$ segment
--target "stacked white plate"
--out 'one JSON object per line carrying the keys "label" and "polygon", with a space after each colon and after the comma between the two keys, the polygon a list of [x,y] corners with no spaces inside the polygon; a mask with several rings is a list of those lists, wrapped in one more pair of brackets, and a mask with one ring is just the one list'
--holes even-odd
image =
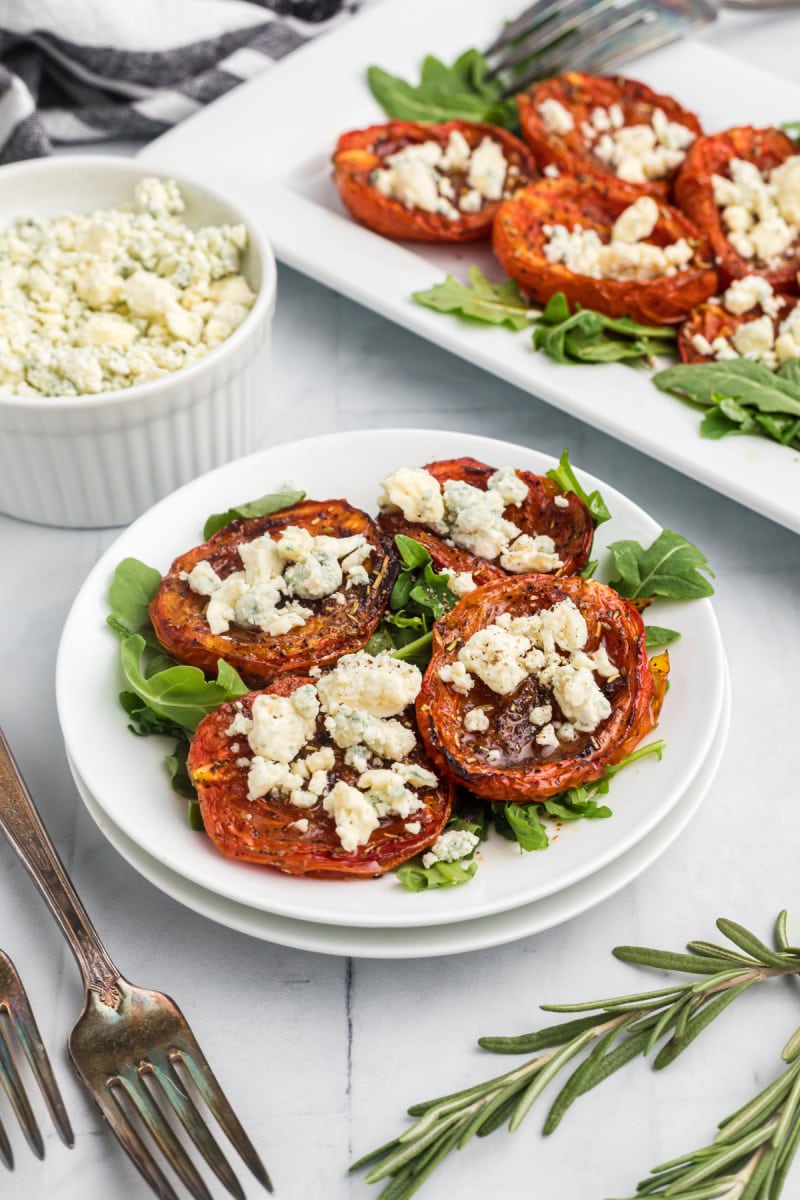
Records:
{"label": "stacked white plate", "polygon": [[[111,844],[137,871],[178,901],[220,923],[264,939],[319,952],[369,957],[418,957],[457,953],[503,943],[545,929],[589,908],[628,883],[658,857],[681,831],[709,789],[724,749],[729,715],[729,682],[718,625],[709,600],[653,605],[647,619],[682,632],[672,649],[671,686],[657,735],[668,743],[662,762],[647,757],[619,774],[609,797],[612,818],[567,824],[555,830],[548,851],[521,854],[516,846],[495,836],[483,845],[477,876],[465,887],[412,894],[402,888],[393,874],[362,882],[297,878],[223,857],[206,837],[187,828],[184,803],[172,792],[162,764],[168,742],[132,737],[116,697],[122,687],[116,639],[105,624],[108,584],[118,561],[132,555],[164,571],[177,555],[200,541],[205,517],[273,489],[288,477],[313,498],[344,497],[373,512],[380,479],[397,466],[468,455],[498,466],[510,465],[543,473],[553,460],[528,448],[469,435],[425,430],[382,430],[326,436],[276,447],[214,471],[166,498],[127,529],[99,561],[78,595],[64,629],[56,672],[59,716],[75,781],[87,808]],[[581,472],[586,489],[600,487],[614,518],[599,529],[593,556],[600,552],[602,578],[607,542],[630,538],[649,544],[660,526],[613,488]]]}

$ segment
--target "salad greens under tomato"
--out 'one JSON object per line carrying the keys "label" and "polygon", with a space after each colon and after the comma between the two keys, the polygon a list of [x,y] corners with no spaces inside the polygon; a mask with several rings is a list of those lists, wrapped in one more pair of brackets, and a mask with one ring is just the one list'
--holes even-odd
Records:
{"label": "salad greens under tomato", "polygon": [[[220,659],[215,679],[208,679],[200,669],[177,662],[158,645],[149,616],[149,607],[162,581],[159,571],[130,556],[119,563],[110,584],[108,625],[120,640],[120,662],[125,685],[118,698],[129,719],[129,731],[139,737],[158,735],[173,739],[173,752],[164,758],[172,789],[188,801],[188,822],[193,829],[203,830],[200,810],[186,764],[192,734],[204,716],[250,691],[235,669]],[[608,794],[612,779],[625,766],[650,754],[660,759],[666,744],[660,739],[638,748],[616,765],[607,767],[601,778],[585,786],[572,788],[538,804],[486,803],[460,790],[446,830],[466,830],[485,842],[491,831],[517,843],[521,851],[544,850],[549,844],[548,822],[608,818],[612,810],[597,799]],[[364,649],[371,653],[390,651],[395,657],[413,662],[423,671],[429,660],[434,622],[458,603],[446,573],[437,572],[427,549],[409,536],[395,536],[401,566],[384,617]],[[611,543],[608,548],[616,578],[610,585],[623,596],[633,599],[687,599],[711,595],[714,589],[707,576],[713,574],[704,555],[682,536],[665,529],[648,548],[630,539]],[[397,868],[397,879],[411,892],[468,883],[477,869],[474,850],[457,863],[437,862],[426,868],[417,858]],[[285,489],[210,516],[203,525],[206,539],[239,517],[263,516],[286,509],[304,498],[304,492]],[[587,505],[596,525],[612,518],[598,489],[588,494],[575,475],[566,449],[557,466],[546,473],[564,490],[574,491]],[[647,649],[669,645],[681,636],[676,630],[647,625]],[[597,561],[589,564],[582,574],[593,575]]]}

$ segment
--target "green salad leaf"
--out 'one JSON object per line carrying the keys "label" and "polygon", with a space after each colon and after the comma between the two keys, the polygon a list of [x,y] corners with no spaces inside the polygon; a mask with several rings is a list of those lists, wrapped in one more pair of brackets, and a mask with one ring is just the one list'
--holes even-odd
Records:
{"label": "green salad leaf", "polygon": [[796,448],[800,448],[800,360],[789,360],[775,372],[761,364],[741,358],[710,363],[681,364],[659,371],[652,380],[660,390],[671,393],[707,410],[700,425],[701,435],[715,440],[731,434],[747,434],[765,437]]}
{"label": "green salad leaf", "polygon": [[437,862],[426,868],[419,863],[412,861],[397,868],[396,875],[403,887],[412,892],[419,892],[436,888],[461,886],[472,879],[478,867],[478,863],[470,860],[465,867],[464,861],[452,862]]}
{"label": "green salad leaf", "polygon": [[125,637],[137,632],[149,623],[149,606],[157,591],[161,581],[161,575],[157,570],[135,558],[129,557],[121,561],[114,572],[108,595],[111,611],[107,618],[107,623],[118,635]]}
{"label": "green salad leaf", "polygon": [[269,515],[301,502],[305,497],[305,492],[287,489],[279,492],[267,494],[257,499],[233,507],[222,513],[213,514],[206,519],[202,537],[207,540],[220,530],[238,518],[251,518]]}
{"label": "green salad leaf", "polygon": [[444,122],[457,119],[497,125],[514,131],[519,129],[517,109],[514,100],[502,100],[503,85],[499,80],[487,78],[489,69],[486,59],[477,49],[468,49],[449,66],[430,54],[423,60],[418,84],[411,83],[376,66],[369,67],[367,74],[368,85],[375,99],[389,118],[419,122]]}
{"label": "green salad leaf", "polygon": [[669,352],[674,346],[676,332],[673,328],[642,325],[627,318],[612,318],[590,309],[585,309],[579,306],[571,313],[565,294],[558,292],[550,298],[533,333],[534,348],[561,364],[593,364],[617,361],[650,361],[654,355]]}
{"label": "green salad leaf", "polygon": [[796,120],[782,123],[780,127],[794,140],[800,142],[800,120]]}
{"label": "green salad leaf", "polygon": [[203,717],[224,703],[245,695],[249,690],[233,667],[223,660],[219,660],[216,681],[208,681],[199,668],[183,665],[170,666],[149,674],[141,661],[147,645],[142,635],[134,634],[123,641],[121,649],[121,665],[129,688],[155,716],[192,733]]}
{"label": "green salad leaf", "polygon": [[715,590],[703,573],[714,577],[705,555],[684,537],[669,530],[663,530],[649,547],[643,548],[639,542],[628,540],[612,543],[608,547],[620,578],[611,581],[609,585],[626,598],[649,598],[657,596],[684,600],[710,596]]}
{"label": "green salad leaf", "polygon": [[563,491],[575,493],[586,505],[596,525],[600,525],[611,518],[611,513],[604,501],[600,492],[596,489],[588,494],[577,478],[569,460],[568,448],[564,448],[557,467],[547,471],[547,477],[554,481]]}
{"label": "green salad leaf", "polygon": [[196,801],[196,791],[189,776],[187,764],[188,750],[189,745],[187,741],[177,741],[172,755],[167,756],[164,761],[173,790],[178,794],[191,801]]}
{"label": "green salad leaf", "polygon": [[671,644],[680,638],[681,634],[677,631],[669,628],[653,625],[646,625],[646,650],[652,650],[657,649]]}
{"label": "green salad leaf", "polygon": [[[409,891],[418,892],[435,888],[460,886],[472,879],[479,866],[474,859],[476,846],[470,853],[457,862],[437,862],[428,867],[423,866],[421,855],[397,868],[396,875],[400,883]],[[446,824],[445,831],[461,830],[473,833],[483,842],[488,836],[487,806],[475,801],[465,793],[458,793],[453,815]]]}
{"label": "green salad leaf", "polygon": [[370,653],[375,654],[392,649],[396,658],[411,660],[424,669],[430,657],[433,623],[457,603],[457,597],[449,586],[449,575],[435,571],[431,557],[427,549],[414,539],[398,533],[395,538],[402,565],[391,594],[388,607],[376,632],[372,635],[365,648]]}
{"label": "green salad leaf", "polygon": [[492,283],[476,264],[468,268],[469,283],[465,284],[448,274],[444,283],[437,284],[427,290],[413,293],[413,298],[417,303],[440,312],[447,313],[494,325],[506,325],[517,331],[527,327],[539,313],[539,309],[532,309],[521,293],[515,281],[509,279],[497,284]]}
{"label": "green salad leaf", "polygon": [[497,803],[492,805],[495,828],[500,835],[516,842],[523,851],[545,850],[549,845],[549,837],[539,815],[538,804],[521,805],[516,803]]}
{"label": "green salad leaf", "polygon": [[660,761],[665,747],[663,739],[636,749],[618,763],[607,767],[599,779],[591,783],[566,790],[542,802],[523,805],[512,803],[495,803],[491,805],[495,830],[502,836],[517,842],[522,851],[535,851],[548,849],[550,842],[547,826],[542,819],[542,813],[557,821],[574,821],[582,819],[606,819],[612,815],[611,808],[597,802],[597,797],[608,794],[612,780],[622,769],[634,762],[653,754]]}

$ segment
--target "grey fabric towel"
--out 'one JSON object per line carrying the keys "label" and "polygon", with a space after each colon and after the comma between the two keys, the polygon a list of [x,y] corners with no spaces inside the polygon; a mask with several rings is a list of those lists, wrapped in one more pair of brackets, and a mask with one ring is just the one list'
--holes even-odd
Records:
{"label": "grey fabric towel", "polygon": [[153,138],[209,102],[263,70],[355,10],[356,0],[73,0],[0,0],[0,163],[48,154],[54,143],[85,143],[116,138],[144,140]]}

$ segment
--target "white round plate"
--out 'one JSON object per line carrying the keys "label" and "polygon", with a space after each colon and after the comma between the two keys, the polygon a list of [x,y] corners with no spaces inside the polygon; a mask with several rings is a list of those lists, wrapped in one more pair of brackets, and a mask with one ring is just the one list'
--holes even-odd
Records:
{"label": "white round plate", "polygon": [[[133,738],[116,698],[123,685],[117,640],[105,624],[108,585],[118,561],[134,555],[164,572],[178,554],[199,543],[206,516],[273,489],[288,477],[316,499],[345,495],[352,503],[373,511],[380,481],[396,466],[469,455],[498,466],[509,465],[544,473],[554,460],[525,447],[464,434],[421,430],[376,430],[325,436],[270,448],[200,477],[160,502],[124,531],[95,566],[78,595],[65,625],[58,657],[56,686],[59,717],[67,749],[96,802],[141,849],[186,879],[229,900],[292,918],[339,925],[381,927],[435,925],[478,918],[533,902],[583,879],[622,855],[660,823],[685,792],[710,753],[719,723],[724,685],[725,660],[715,615],[709,600],[656,605],[648,613],[653,622],[679,629],[683,635],[673,648],[671,686],[657,735],[668,743],[662,762],[646,759],[629,767],[613,781],[612,819],[574,822],[563,829],[546,854],[521,855],[516,845],[495,837],[482,847],[482,866],[468,888],[410,894],[391,873],[369,883],[292,877],[222,856],[208,838],[187,829],[184,803],[172,794],[162,762],[171,744],[161,738]],[[648,545],[660,530],[654,520],[611,487],[580,472],[587,490],[599,486],[614,517],[598,533],[602,577],[607,542],[632,538]]]}
{"label": "white round plate", "polygon": [[87,809],[110,844],[136,871],[166,894],[198,914],[241,933],[296,949],[341,956],[381,959],[423,958],[465,953],[512,942],[556,926],[592,908],[631,882],[667,849],[695,813],[710,786],[723,755],[727,739],[730,714],[729,686],[726,678],[723,711],[711,754],[688,790],[657,827],[614,862],[585,879],[546,898],[491,916],[439,926],[382,929],[349,927],[294,920],[235,903],[190,882],[151,857],[121,831],[91,795],[71,762],[73,778]]}

